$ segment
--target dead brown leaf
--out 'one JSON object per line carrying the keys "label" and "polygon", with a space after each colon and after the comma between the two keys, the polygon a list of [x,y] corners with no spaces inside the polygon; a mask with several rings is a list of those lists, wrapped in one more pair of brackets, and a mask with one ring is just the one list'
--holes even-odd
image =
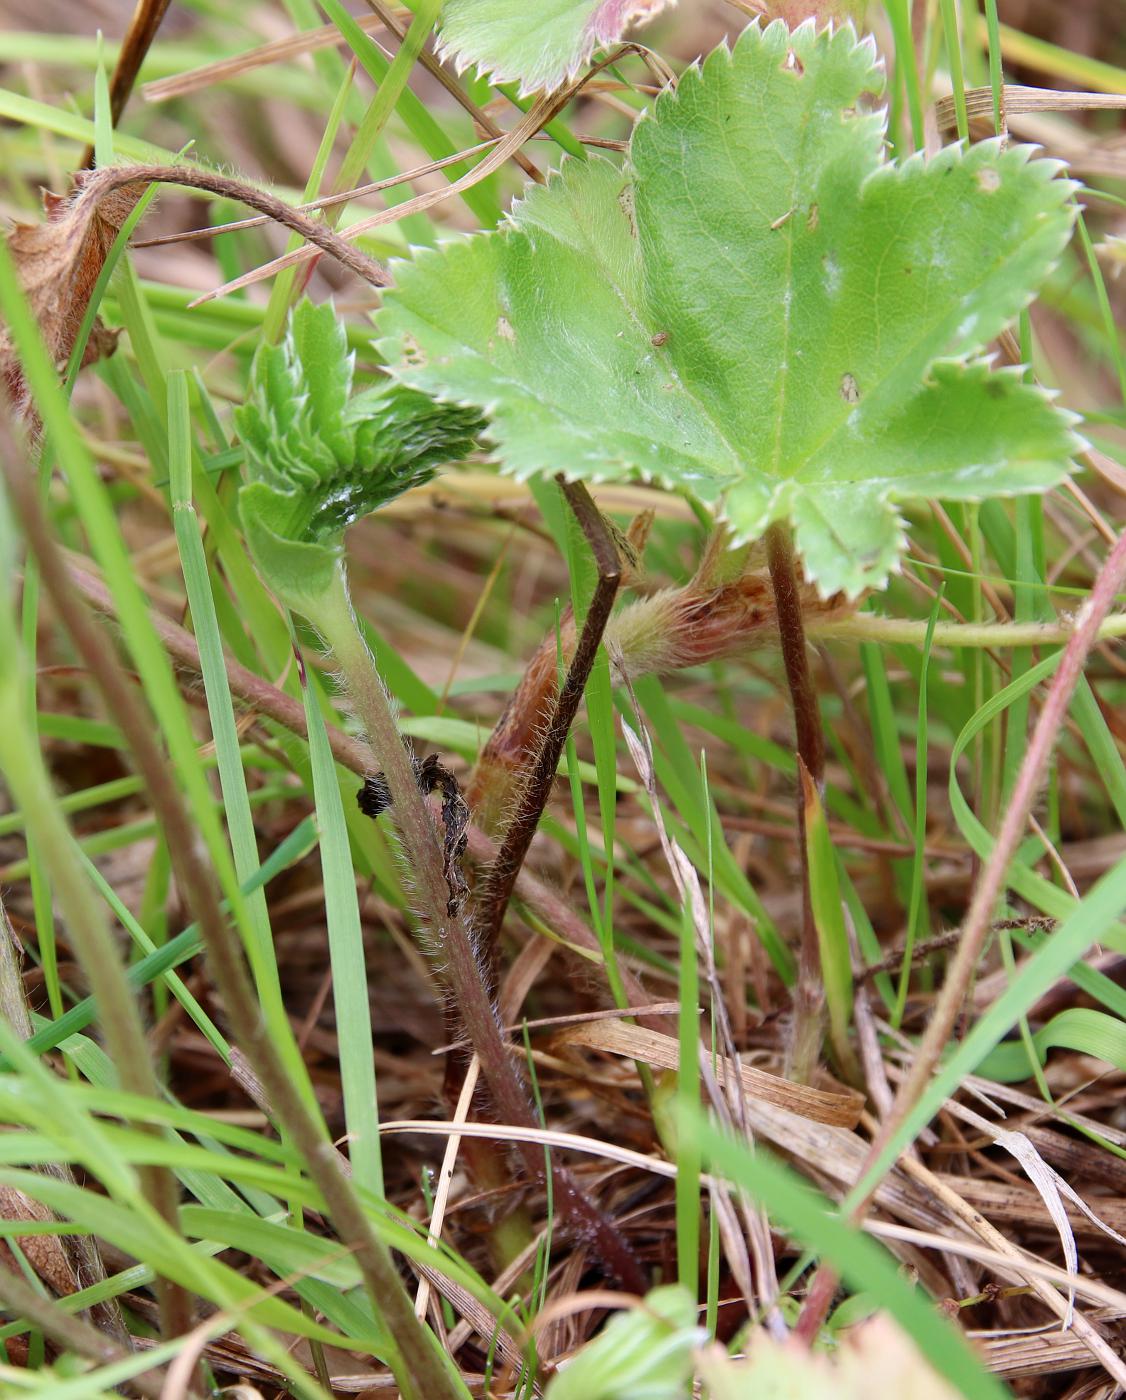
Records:
{"label": "dead brown leaf", "polygon": [[[7,241],[26,297],[54,363],[61,369],[68,360],[98,277],[114,241],[145,187],[142,182],[116,183],[106,179],[113,171],[77,174],[73,193],[67,197],[44,191],[45,221],[38,224],[16,223]],[[21,409],[27,396],[23,376],[6,328],[0,328],[0,370],[12,401]],[[118,335],[97,321],[85,350],[84,365],[111,353]]]}

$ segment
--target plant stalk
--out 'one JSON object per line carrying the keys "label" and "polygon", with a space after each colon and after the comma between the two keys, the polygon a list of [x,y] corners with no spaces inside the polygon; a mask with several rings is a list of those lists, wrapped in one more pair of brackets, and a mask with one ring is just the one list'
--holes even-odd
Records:
{"label": "plant stalk", "polygon": [[[783,661],[792,701],[799,761],[819,795],[824,785],[824,742],[819,709],[809,667],[801,597],[792,539],[786,526],[776,523],[768,528],[765,541]],[[799,785],[796,802],[802,886],[802,922],[797,979],[794,991],[794,1022],[789,1054],[790,1073],[798,1083],[811,1082],[822,1046],[825,998],[817,931],[813,912],[805,828],[805,802]]]}
{"label": "plant stalk", "polygon": [[568,483],[559,478],[564,494],[591,547],[597,568],[598,582],[544,738],[520,790],[517,808],[506,830],[496,858],[484,877],[478,898],[482,937],[490,962],[495,961],[495,947],[511,895],[551,791],[560,758],[597,655],[623,575],[618,551],[592,498],[582,483]]}
{"label": "plant stalk", "polygon": [[[417,908],[427,937],[445,960],[449,985],[469,1039],[478,1056],[493,1105],[502,1122],[521,1127],[537,1127],[532,1102],[502,1037],[487,975],[478,956],[474,936],[444,874],[442,847],[429,807],[418,786],[416,772],[396,726],[382,681],[353,615],[341,566],[334,592],[311,618],[340,665],[348,696],[365,731],[376,768],[383,773],[417,896]],[[612,1221],[581,1191],[568,1171],[552,1166],[554,1201],[566,1216],[576,1236],[595,1250],[604,1268],[632,1291],[645,1292],[646,1276],[628,1243]],[[543,1151],[531,1144],[518,1144],[518,1150],[531,1180],[544,1179]]]}

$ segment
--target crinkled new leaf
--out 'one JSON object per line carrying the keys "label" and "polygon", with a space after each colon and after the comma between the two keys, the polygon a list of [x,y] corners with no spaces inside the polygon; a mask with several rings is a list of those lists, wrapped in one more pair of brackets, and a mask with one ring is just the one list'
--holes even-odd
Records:
{"label": "crinkled new leaf", "polygon": [[346,526],[431,478],[440,466],[466,456],[483,425],[476,411],[438,403],[412,388],[391,380],[353,395],[354,356],[348,352],[345,331],[331,305],[316,306],[306,300],[295,309],[283,344],[261,347],[255,357],[248,400],[235,416],[246,454],[246,479],[239,496],[240,514],[249,547],[264,578],[279,596],[296,608],[325,593],[338,566]]}

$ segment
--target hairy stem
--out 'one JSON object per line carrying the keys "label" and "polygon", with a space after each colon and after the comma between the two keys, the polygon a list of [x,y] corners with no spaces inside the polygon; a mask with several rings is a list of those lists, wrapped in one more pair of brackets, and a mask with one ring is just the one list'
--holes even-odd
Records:
{"label": "hairy stem", "polygon": [[389,286],[389,276],[381,265],[317,220],[272,195],[253,186],[213,171],[190,166],[138,165],[108,166],[85,176],[74,199],[74,213],[80,205],[89,205],[91,209],[104,197],[127,186],[162,183],[197,189],[245,204],[286,227],[329,254],[362,279],[375,286]]}
{"label": "hairy stem", "polygon": [[[766,542],[768,565],[774,595],[781,650],[793,708],[799,761],[819,793],[824,782],[824,741],[818,704],[809,667],[800,591],[792,540],[784,524],[774,524],[767,531]],[[809,1083],[821,1051],[825,997],[810,887],[805,828],[805,803],[799,786],[796,801],[802,885],[802,926],[797,980],[794,992],[794,1024],[789,1056],[791,1074],[799,1083]]]}
{"label": "hairy stem", "polygon": [[[428,805],[419,789],[416,772],[392,716],[389,701],[371,655],[355,621],[341,573],[338,587],[313,619],[340,666],[348,694],[369,741],[375,766],[383,773],[414,884],[418,907],[427,935],[445,959],[450,988],[468,1038],[476,1052],[495,1110],[503,1122],[520,1127],[537,1126],[531,1099],[505,1043],[491,995],[487,973],[483,970],[466,916],[452,896],[443,869],[442,847]],[[554,1200],[578,1238],[595,1250],[604,1268],[630,1290],[645,1291],[645,1275],[622,1233],[578,1187],[568,1171],[553,1166]],[[544,1178],[543,1152],[530,1143],[518,1147],[526,1171],[536,1182]]]}
{"label": "hairy stem", "polygon": [[546,733],[520,793],[518,805],[504,835],[497,857],[485,876],[478,897],[483,941],[490,961],[495,958],[495,947],[511,894],[547,802],[566,740],[590,675],[622,577],[621,563],[614,543],[585,485],[561,482],[564,494],[592,549],[598,572],[597,586]]}
{"label": "hairy stem", "polygon": [[[230,691],[240,702],[304,740],[308,739],[305,710],[299,701],[229,657],[224,657]],[[602,955],[596,935],[552,889],[525,868],[518,876],[514,893],[530,906],[546,924],[559,935],[564,947],[570,944],[595,960]],[[197,641],[188,631],[158,612],[150,612],[149,619],[171,656],[194,676],[202,673]],[[371,772],[372,756],[370,746],[331,724],[325,725],[330,747],[337,762],[360,777]],[[68,581],[99,611],[113,616],[114,602],[104,584],[77,566],[68,566]],[[470,860],[484,868],[495,861],[498,847],[488,834],[471,824],[467,832]],[[645,1005],[646,991],[627,966],[621,968],[624,987],[632,1005]],[[640,1016],[639,1023],[655,1030],[664,1030],[664,1022]]]}

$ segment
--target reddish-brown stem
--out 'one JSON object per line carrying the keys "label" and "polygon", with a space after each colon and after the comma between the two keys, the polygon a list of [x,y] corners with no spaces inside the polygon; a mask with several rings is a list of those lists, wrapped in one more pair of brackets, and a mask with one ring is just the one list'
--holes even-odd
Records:
{"label": "reddish-brown stem", "polygon": [[137,164],[107,167],[85,175],[73,200],[94,204],[112,192],[134,184],[166,183],[197,189],[245,204],[297,233],[335,258],[356,275],[375,286],[388,286],[390,279],[384,268],[318,220],[272,195],[249,184],[210,170],[193,167]]}
{"label": "reddish-brown stem", "polygon": [[768,566],[774,593],[781,650],[793,706],[798,752],[810,776],[820,790],[824,779],[824,743],[820,713],[809,666],[803,616],[802,597],[791,536],[783,524],[769,526],[766,536]]}
{"label": "reddish-brown stem", "polygon": [[486,958],[495,962],[495,946],[511,894],[549,796],[562,751],[590,674],[622,577],[621,563],[615,543],[587,489],[580,483],[561,483],[563,492],[592,549],[598,572],[597,586],[544,739],[520,794],[517,809],[504,835],[496,860],[485,874],[477,893],[479,932]]}
{"label": "reddish-brown stem", "polygon": [[[773,524],[766,533],[767,560],[774,595],[781,650],[793,708],[799,762],[819,792],[824,779],[824,742],[819,708],[809,667],[800,588],[791,536],[784,524]],[[813,914],[805,840],[805,805],[800,784],[796,804],[802,883],[802,924],[797,981],[794,992],[794,1021],[789,1057],[791,1075],[799,1082],[809,1082],[821,1051],[824,999],[819,947]]]}

